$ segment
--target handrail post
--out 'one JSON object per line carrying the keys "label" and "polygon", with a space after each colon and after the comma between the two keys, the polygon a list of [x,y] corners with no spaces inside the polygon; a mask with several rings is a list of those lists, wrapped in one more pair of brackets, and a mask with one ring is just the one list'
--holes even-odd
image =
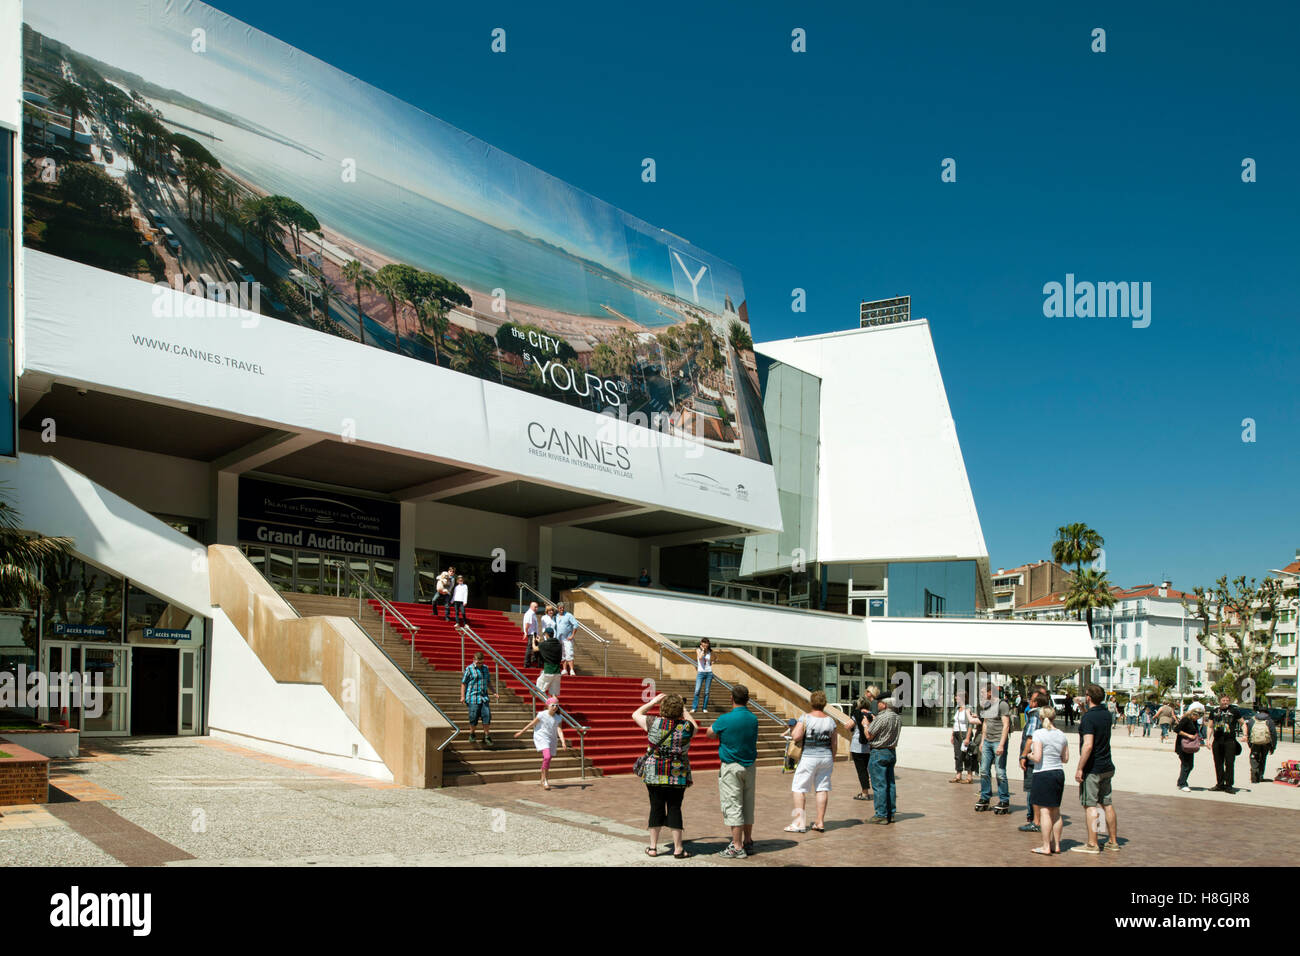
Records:
{"label": "handrail post", "polygon": [[659,671],[658,675],[660,684],[663,684],[663,646],[660,642],[659,649]]}
{"label": "handrail post", "polygon": [[418,628],[417,631],[412,631],[410,634],[410,640],[411,648],[410,652],[411,670],[414,671],[415,657],[415,639]]}
{"label": "handrail post", "polygon": [[608,678],[608,663],[607,659],[608,649],[608,644],[604,644],[602,647],[604,663],[603,664],[603,676]]}
{"label": "handrail post", "polygon": [[458,627],[457,629],[460,639],[460,664],[462,672],[464,671],[465,665],[464,631]]}
{"label": "handrail post", "polygon": [[580,730],[579,734],[580,740],[580,779],[585,784],[585,731]]}

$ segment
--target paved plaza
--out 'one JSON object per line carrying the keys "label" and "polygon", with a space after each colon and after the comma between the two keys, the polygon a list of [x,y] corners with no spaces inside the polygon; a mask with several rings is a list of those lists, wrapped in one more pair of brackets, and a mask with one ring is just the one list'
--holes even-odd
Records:
{"label": "paved plaza", "polygon": [[[1300,831],[1300,790],[1271,783],[1250,785],[1246,759],[1237,759],[1239,795],[1174,792],[1177,758],[1155,738],[1115,737],[1116,793],[1122,852],[1093,857],[1069,853],[1050,859],[1029,855],[1039,836],[1016,832],[1025,815],[1019,774],[1011,773],[1012,815],[974,814],[978,785],[950,784],[951,756],[944,731],[905,727],[899,765],[899,816],[891,826],[866,825],[872,804],[851,799],[858,789],[851,764],[837,763],[825,834],[784,834],[791,813],[790,778],[773,767],[759,771],[756,855],[747,861],[723,861],[709,854],[725,847],[714,772],[698,772],[683,804],[688,848],[699,855],[690,861],[645,857],[645,790],[630,774],[557,786],[548,793],[531,783],[416,790],[277,758],[208,738],[160,738],[94,743],[79,760],[52,765],[53,803],[33,808],[0,808],[0,865],[78,866],[333,865],[618,865],[637,866],[918,865],[1146,866],[1203,864],[1203,849],[1184,840],[1187,832],[1213,832],[1218,845],[1232,848],[1232,866],[1295,864],[1295,841],[1278,837]],[[1083,820],[1072,785],[1066,791],[1064,846],[1083,842]],[[1209,757],[1199,758],[1191,783],[1199,789],[1214,785]],[[1300,744],[1283,743],[1274,759],[1300,759]]]}

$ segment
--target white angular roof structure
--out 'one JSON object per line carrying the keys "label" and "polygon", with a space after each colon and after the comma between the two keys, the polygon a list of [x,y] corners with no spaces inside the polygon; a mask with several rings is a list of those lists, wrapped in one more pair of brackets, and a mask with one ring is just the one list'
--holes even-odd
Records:
{"label": "white angular roof structure", "polygon": [[975,559],[980,569],[981,589],[988,595],[988,555],[927,321],[917,321],[759,343],[755,351],[820,378],[820,463],[818,483],[817,561],[847,562]]}

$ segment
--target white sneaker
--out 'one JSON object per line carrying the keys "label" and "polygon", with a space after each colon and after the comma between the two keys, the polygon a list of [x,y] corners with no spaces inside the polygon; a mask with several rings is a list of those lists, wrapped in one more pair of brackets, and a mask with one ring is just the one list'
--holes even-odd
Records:
{"label": "white sneaker", "polygon": [[1191,788],[1187,786],[1185,786],[1181,788],[1182,793],[1183,792],[1191,792]]}

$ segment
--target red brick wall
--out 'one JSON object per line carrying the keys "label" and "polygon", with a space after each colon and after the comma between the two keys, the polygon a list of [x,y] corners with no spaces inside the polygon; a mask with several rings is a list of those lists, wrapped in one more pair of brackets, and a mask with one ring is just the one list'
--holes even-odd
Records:
{"label": "red brick wall", "polygon": [[0,742],[0,753],[10,753],[10,758],[0,757],[0,806],[27,804],[42,804],[48,802],[48,758],[8,742]]}

